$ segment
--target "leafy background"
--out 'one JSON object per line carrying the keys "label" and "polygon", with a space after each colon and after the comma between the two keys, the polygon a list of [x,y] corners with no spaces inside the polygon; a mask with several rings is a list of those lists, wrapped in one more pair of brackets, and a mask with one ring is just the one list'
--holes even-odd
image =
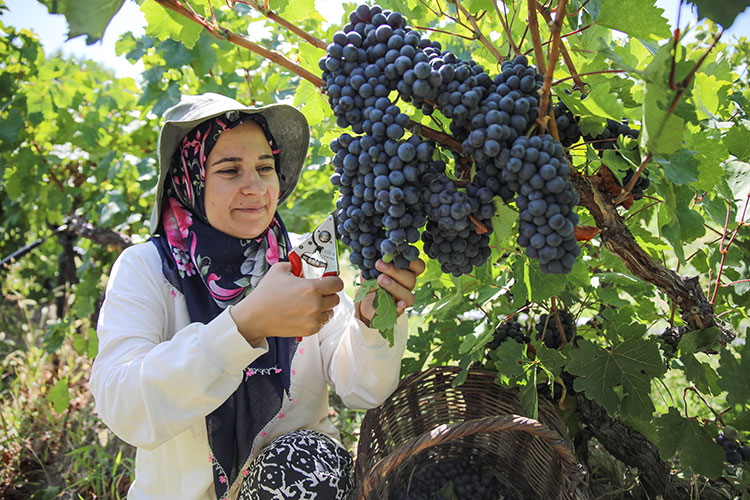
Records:
{"label": "leafy background", "polygon": [[[652,0],[568,2],[564,43],[572,64],[555,65],[553,93],[579,115],[584,133],[597,134],[608,119],[627,119],[642,135],[623,155],[609,153],[600,158],[589,144],[580,143],[570,149],[583,201],[579,211],[584,225],[597,226],[599,234],[582,243],[582,255],[569,276],[547,276],[523,255],[515,241],[518,216],[514,206],[499,205],[490,262],[461,279],[443,275],[433,261],[419,282],[403,376],[437,364],[496,369],[498,384],[517,388],[529,416],[535,416],[537,398],[550,394],[554,380],[566,385],[567,395],[556,402],[567,423],[579,457],[590,470],[592,491],[610,498],[690,498],[695,484],[710,498],[748,498],[748,482],[743,466],[728,466],[713,439],[727,424],[737,428],[743,441],[750,431],[747,334],[750,282],[747,202],[750,196],[750,132],[748,70],[750,46],[745,38],[723,37],[709,50],[722,25],[728,27],[748,2],[695,2],[703,20],[674,46],[670,27]],[[96,418],[85,383],[96,348],[96,317],[109,269],[123,246],[144,241],[156,180],[154,152],[161,114],[184,94],[214,91],[256,104],[287,100],[299,106],[313,125],[308,167],[297,191],[281,209],[291,231],[306,232],[334,207],[335,193],[330,183],[330,140],[340,134],[322,91],[315,84],[234,44],[152,0],[139,2],[148,23],[145,35],[124,34],[117,43],[117,53],[143,65],[142,79],[118,78],[95,63],[44,53],[36,34],[0,24],[0,256],[19,255],[3,265],[0,306],[1,387],[0,496],[11,498],[122,497],[132,477],[132,449],[117,440]],[[478,17],[477,28],[462,26],[440,14],[455,14],[455,4],[396,0],[380,3],[408,15],[411,25],[434,29],[429,36],[464,59],[473,58],[494,75],[499,67],[496,56],[474,34],[481,31],[502,56],[512,54],[509,38],[535,61],[526,21],[527,3],[472,0],[459,4]],[[243,3],[194,0],[195,13],[239,35],[266,28],[261,44],[317,75],[317,60],[325,53]],[[491,354],[485,347],[496,327],[515,318],[531,329],[540,315],[560,307],[574,313],[581,341],[553,351],[533,336],[529,347],[507,341]],[[122,1],[59,1],[41,3],[66,17],[71,35],[97,40]],[[646,160],[651,186],[644,199],[617,207],[597,202],[605,186],[603,172],[617,176]],[[312,0],[271,1],[270,8],[303,30],[327,41],[344,21],[321,18]],[[335,418],[350,444],[356,442],[357,415],[338,408]],[[572,90],[572,67],[586,84],[587,99]],[[411,117],[434,128],[438,125],[407,105]],[[540,15],[541,40],[550,40],[550,28]],[[344,275],[353,293],[356,270]],[[508,11],[507,34],[497,13]]]}

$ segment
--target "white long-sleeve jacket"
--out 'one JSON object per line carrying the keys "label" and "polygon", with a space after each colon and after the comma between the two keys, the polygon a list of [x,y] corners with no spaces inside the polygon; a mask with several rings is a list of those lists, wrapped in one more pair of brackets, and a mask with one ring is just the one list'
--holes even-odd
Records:
{"label": "white long-sleeve jacket", "polygon": [[[89,386],[94,396],[99,417],[123,440],[137,447],[135,479],[128,493],[129,500],[180,499],[216,500],[205,417],[224,402],[236,389],[242,380],[244,368],[267,351],[267,345],[255,349],[241,336],[227,309],[207,324],[191,323],[184,298],[163,276],[158,252],[152,243],[144,243],[125,249],[112,269],[98,323],[99,350],[93,365]],[[328,383],[349,407],[368,408],[376,406],[389,396],[398,383],[400,362],[406,342],[407,321],[404,315],[398,320],[395,345],[391,348],[380,334],[354,318],[352,301],[343,292],[333,317],[318,334],[302,339],[293,360],[289,401],[285,399],[279,412],[253,442],[254,455],[275,437],[297,429],[313,429],[338,439],[338,432],[328,420]],[[239,484],[235,484],[228,496],[236,498]],[[284,314],[284,304],[279,304],[276,314]]]}

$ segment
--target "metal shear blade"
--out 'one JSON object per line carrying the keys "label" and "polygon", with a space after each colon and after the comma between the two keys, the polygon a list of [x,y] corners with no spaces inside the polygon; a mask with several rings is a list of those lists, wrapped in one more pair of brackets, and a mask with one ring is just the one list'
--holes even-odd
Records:
{"label": "metal shear blade", "polygon": [[306,236],[301,243],[294,248],[289,254],[289,258],[292,265],[292,271],[297,276],[302,276],[302,261],[313,267],[323,269],[323,276],[331,276],[338,275],[339,271],[336,248],[336,241],[335,222],[333,214],[329,214],[314,231]]}

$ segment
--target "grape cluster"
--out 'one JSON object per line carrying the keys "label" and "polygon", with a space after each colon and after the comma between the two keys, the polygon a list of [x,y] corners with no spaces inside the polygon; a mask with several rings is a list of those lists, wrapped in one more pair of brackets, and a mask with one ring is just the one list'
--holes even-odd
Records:
{"label": "grape cluster", "polygon": [[[350,127],[357,137],[345,133],[332,142],[335,171],[330,181],[339,188],[338,231],[343,243],[351,247],[350,261],[362,270],[364,279],[376,278],[375,262],[380,258],[404,270],[420,255],[414,244],[421,238],[428,256],[439,261],[443,272],[459,276],[486,262],[491,253],[489,246],[495,195],[510,203],[520,191],[522,182],[513,184],[502,174],[507,159],[502,155],[527,133],[539,114],[539,92],[543,78],[523,55],[502,63],[501,73],[493,78],[477,63],[463,60],[408,26],[402,14],[375,6],[360,5],[349,14],[349,22],[336,34],[319,62],[328,97],[339,127]],[[445,163],[433,160],[435,144],[416,135],[408,136],[412,122],[391,99],[395,92],[396,98],[411,103],[428,116],[437,108],[450,120],[450,132],[461,144],[461,151],[454,151],[457,178],[472,182],[460,190],[445,173]],[[550,223],[557,224],[545,248],[532,248],[526,253],[541,260],[543,272],[569,272],[579,247],[567,243],[571,224],[578,223],[571,210],[579,199],[560,194],[550,202],[560,209],[564,220],[554,218],[556,207],[550,210]],[[566,172],[559,172],[567,194]],[[538,229],[544,233],[552,225]],[[467,174],[476,171],[472,180]]]}
{"label": "grape cluster", "polygon": [[332,183],[338,186],[341,195],[337,201],[338,217],[338,231],[343,243],[351,248],[350,260],[362,270],[364,279],[374,279],[377,275],[374,266],[379,257],[392,262],[401,269],[407,269],[410,262],[418,259],[419,251],[414,245],[420,238],[419,230],[426,222],[419,191],[420,179],[428,168],[427,159],[431,158],[433,145],[414,136],[405,141],[389,139],[382,141],[370,135],[355,137],[343,133],[339,138],[332,140],[331,147],[334,154],[333,163],[336,169],[331,179]]}
{"label": "grape cluster", "polygon": [[[491,230],[491,218],[494,214],[494,207],[488,199],[486,203],[482,203],[482,199],[470,197],[466,192],[459,191],[444,172],[445,166],[439,162],[433,162],[433,168],[423,179],[423,193],[428,221],[422,236],[425,251],[429,257],[439,261],[443,273],[457,276],[470,273],[473,267],[482,265],[492,252],[489,247]],[[475,220],[488,230],[481,234],[476,231]]]}
{"label": "grape cluster", "polygon": [[499,326],[493,333],[493,340],[487,345],[490,349],[494,350],[507,339],[512,339],[519,343],[523,343],[528,344],[531,339],[526,333],[525,329],[518,321],[508,321]]}
{"label": "grape cluster", "polygon": [[[557,349],[567,342],[575,342],[580,337],[575,334],[577,330],[574,317],[568,310],[564,310],[556,309],[551,315],[545,314],[541,315],[536,325],[537,339],[542,340],[547,347],[551,349]],[[561,333],[558,319],[563,329]]]}
{"label": "grape cluster", "polygon": [[514,141],[511,148],[503,151],[498,163],[502,167],[501,176],[512,190],[519,193],[516,199],[516,205],[520,212],[520,231],[518,242],[525,250],[527,256],[539,260],[541,269],[544,273],[569,273],[580,251],[574,233],[574,227],[580,221],[573,209],[580,200],[568,178],[571,171],[564,156],[562,146],[549,135],[529,137],[521,136]]}
{"label": "grape cluster", "polygon": [[725,451],[725,458],[727,462],[733,465],[738,465],[744,461],[750,461],[750,446],[744,445],[739,442],[737,430],[731,426],[726,426],[722,432],[717,436],[715,440]]}
{"label": "grape cluster", "polygon": [[483,470],[482,463],[476,458],[466,455],[450,458],[427,466],[413,476],[407,488],[398,489],[390,493],[389,500],[446,500],[452,498],[480,500],[516,500],[494,476],[489,470]]}
{"label": "grape cluster", "polygon": [[525,329],[518,321],[507,321],[495,329],[492,340],[485,345],[488,350],[485,355],[485,362],[491,362],[491,353],[507,340],[512,339],[521,344],[528,344],[531,339],[526,333]]}

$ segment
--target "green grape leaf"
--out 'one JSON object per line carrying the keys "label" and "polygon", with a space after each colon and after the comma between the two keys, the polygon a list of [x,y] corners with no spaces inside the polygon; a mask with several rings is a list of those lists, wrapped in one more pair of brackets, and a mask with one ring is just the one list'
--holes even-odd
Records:
{"label": "green grape leaf", "polygon": [[147,21],[146,34],[153,37],[163,40],[171,38],[174,40],[181,41],[187,48],[192,49],[198,39],[203,28],[200,24],[190,20],[171,10],[166,9],[154,1],[146,1],[141,5],[140,9],[144,14]]}
{"label": "green grape leaf", "polygon": [[524,365],[522,361],[524,357],[525,346],[514,341],[508,341],[500,344],[500,346],[492,352],[491,357],[498,372],[498,377],[503,385],[507,386],[511,386],[511,381],[522,376],[524,372]]}
{"label": "green grape leaf", "polygon": [[699,162],[699,179],[692,185],[697,189],[706,191],[710,191],[721,181],[724,176],[724,170],[721,163],[717,158],[727,158],[728,152],[717,131],[709,129],[692,134],[688,141],[687,147],[691,150],[697,152],[695,157]]}
{"label": "green grape leaf", "polygon": [[167,67],[178,68],[185,66],[190,63],[192,56],[190,52],[182,42],[169,38],[159,43],[157,47],[157,52],[163,57]]}
{"label": "green grape leaf", "polygon": [[378,286],[379,286],[376,279],[370,279],[362,282],[357,288],[355,294],[354,301],[355,303],[364,300],[367,295],[372,291],[377,290]]}
{"label": "green grape leaf", "polygon": [[519,392],[519,401],[527,417],[534,419],[538,419],[538,402],[537,379],[537,374],[535,366],[532,365],[527,368],[525,372],[526,376],[526,384],[522,386]]}
{"label": "green grape leaf", "polygon": [[3,120],[2,126],[0,128],[0,151],[12,149],[16,147],[20,136],[25,127],[24,119],[19,110],[13,108]]}
{"label": "green grape leaf", "polygon": [[570,373],[577,376],[575,383],[575,391],[584,391],[587,397],[598,402],[612,415],[616,413],[620,400],[615,388],[621,385],[624,395],[632,399],[632,408],[638,408],[643,416],[647,416],[654,410],[650,398],[650,379],[662,375],[667,372],[655,342],[637,338],[633,338],[614,346],[610,351],[585,340],[579,341],[579,348],[571,351],[567,368]]}
{"label": "green grape leaf", "polygon": [[313,84],[305,80],[301,82],[295,94],[294,104],[305,116],[308,122],[312,124],[322,122],[325,117],[326,108],[330,109],[324,99]]}
{"label": "green grape leaf", "polygon": [[743,203],[750,192],[750,163],[733,160],[726,163],[724,168],[726,181],[737,203]]}
{"label": "green grape leaf", "polygon": [[693,4],[697,7],[699,17],[706,17],[719,24],[728,29],[734,22],[737,16],[750,5],[747,0],[724,0],[717,2],[713,0],[688,0],[688,2]]}
{"label": "green grape leaf", "polygon": [[715,76],[706,74],[701,72],[695,75],[695,83],[692,94],[696,104],[696,111],[699,118],[716,119],[719,112],[721,103],[726,101],[726,90],[731,87],[731,82],[720,80]]}
{"label": "green grape leaf", "polygon": [[523,277],[526,287],[528,299],[533,302],[537,302],[545,300],[562,292],[565,288],[567,281],[567,276],[558,274],[546,274],[541,271],[538,261],[531,259],[526,259],[525,261]]}
{"label": "green grape leaf", "polygon": [[383,288],[378,286],[373,304],[375,312],[370,322],[370,326],[378,330],[384,338],[388,340],[390,346],[394,346],[395,325],[398,318],[396,305],[392,295]]}
{"label": "green grape leaf", "polygon": [[705,234],[705,229],[702,216],[690,207],[695,194],[693,189],[686,186],[675,186],[662,182],[657,184],[665,198],[665,210],[659,211],[659,219],[663,234],[673,246],[675,253],[680,260],[684,262],[684,244],[701,237]]}
{"label": "green grape leaf", "polygon": [[513,232],[513,227],[518,218],[518,212],[514,210],[498,199],[495,202],[495,214],[492,218],[492,227],[495,246],[499,249],[503,247],[504,240],[510,236]]}
{"label": "green grape leaf", "polygon": [[52,407],[57,413],[61,413],[68,408],[70,400],[68,386],[68,378],[64,377],[56,382],[54,386],[50,390],[47,396],[48,401]]}
{"label": "green grape leaf", "polygon": [[718,383],[719,387],[723,390],[727,392],[727,402],[731,405],[740,405],[744,406],[750,398],[750,379],[747,375],[750,371],[750,349],[745,343],[740,352],[740,357],[736,358],[728,348],[722,350],[720,356],[720,362],[717,371],[720,377]]}
{"label": "green grape leaf", "polygon": [[217,62],[218,60],[216,47],[214,45],[215,39],[207,33],[202,33],[197,42],[192,52],[192,57],[190,63],[198,75],[204,75],[209,73]]}
{"label": "green grape leaf", "polygon": [[668,159],[662,157],[656,158],[655,162],[663,167],[664,175],[669,182],[679,185],[689,184],[695,182],[699,179],[699,168],[700,162],[697,160],[695,152],[685,149],[681,149],[674,155]]}
{"label": "green grape leaf", "polygon": [[98,352],[98,337],[95,329],[91,328],[88,332],[88,338],[86,352],[89,359],[94,359]]}
{"label": "green grape leaf", "polygon": [[281,16],[291,22],[295,23],[302,22],[315,16],[320,17],[315,8],[315,4],[314,0],[287,0],[287,4],[280,13]]}
{"label": "green grape leaf", "polygon": [[101,39],[106,28],[111,20],[123,5],[124,0],[88,0],[84,2],[76,0],[39,0],[46,4],[51,14],[63,14],[67,21],[69,30],[68,39],[83,35],[87,36],[87,44],[92,44]]}
{"label": "green grape leaf", "polygon": [[666,44],[657,53],[643,74],[646,81],[643,108],[643,126],[641,130],[641,146],[654,155],[661,154],[670,155],[678,151],[682,146],[683,136],[686,122],[674,112],[669,113],[674,93],[668,88],[668,72],[671,65],[671,44]]}
{"label": "green grape leaf", "polygon": [[[750,130],[746,127],[735,123],[727,132],[723,140],[725,146],[730,154],[734,155],[738,159],[742,161],[750,161]],[[745,123],[750,123],[750,122],[742,121]]]}
{"label": "green grape leaf", "polygon": [[700,362],[694,354],[682,354],[679,359],[682,363],[686,378],[695,385],[697,389],[703,393],[709,393],[717,395],[721,392],[718,386],[718,376],[715,370],[709,364]]}
{"label": "green grape leaf", "polygon": [[718,327],[714,326],[706,329],[691,331],[682,336],[679,345],[680,354],[691,354],[697,352],[702,349],[714,346],[720,334]]}
{"label": "green grape leaf", "polygon": [[655,6],[653,0],[628,0],[626,8],[619,0],[601,0],[601,8],[599,16],[596,22],[601,26],[605,26],[611,29],[621,31],[636,38],[641,38],[647,40],[658,40],[670,37],[671,33],[667,19],[662,16],[664,10]]}
{"label": "green grape leaf", "polygon": [[716,426],[710,423],[703,425],[694,418],[684,418],[676,408],[670,408],[668,413],[659,417],[654,421],[657,428],[656,436],[662,459],[669,460],[679,449],[680,453],[680,464],[693,470],[693,472],[713,478],[719,477],[722,473],[724,458],[723,449],[712,440],[717,434]]}

